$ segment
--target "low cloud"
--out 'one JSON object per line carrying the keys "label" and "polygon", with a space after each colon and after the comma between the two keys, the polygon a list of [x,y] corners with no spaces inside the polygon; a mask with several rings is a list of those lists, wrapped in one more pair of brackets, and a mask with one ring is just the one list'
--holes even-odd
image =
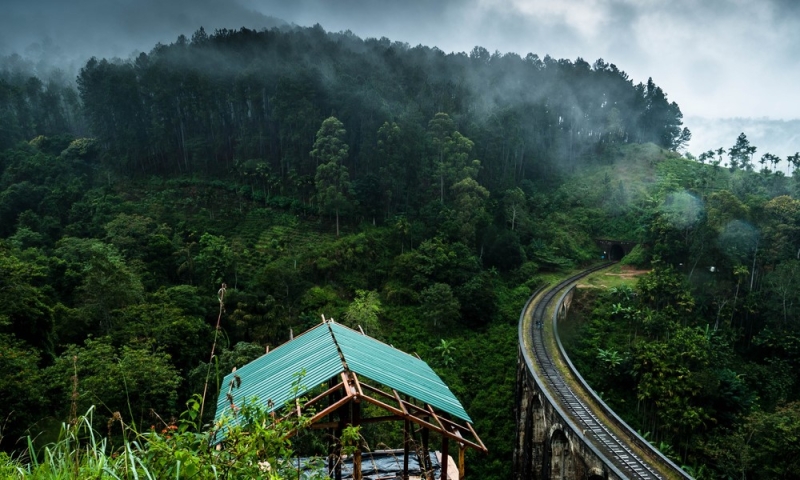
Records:
{"label": "low cloud", "polygon": [[[690,152],[714,143],[708,127],[692,119],[759,118],[790,120],[800,117],[800,91],[795,84],[800,75],[800,2],[793,0],[766,0],[759,2],[732,0],[645,2],[637,0],[570,0],[559,2],[545,0],[409,0],[402,2],[386,0],[295,0],[291,2],[279,0],[102,0],[9,0],[0,19],[0,55],[18,52],[38,59],[55,58],[78,66],[91,56],[128,58],[134,51],[149,51],[157,42],[170,43],[180,34],[189,35],[202,25],[210,32],[218,28],[269,28],[284,21],[307,27],[317,23],[330,32],[349,30],[362,37],[387,37],[391,40],[437,47],[446,52],[469,52],[475,45],[494,51],[573,59],[580,57],[591,63],[599,57],[627,72],[636,84],[650,77],[680,106],[694,135]],[[782,156],[800,150],[797,140],[784,135],[789,146],[764,146]]]}
{"label": "low cloud", "polygon": [[785,161],[786,157],[800,151],[800,120],[780,120],[744,118],[720,118],[686,117],[683,122],[693,131],[693,138],[686,150],[696,156],[711,149],[715,150],[721,147],[727,150],[734,145],[739,134],[745,133],[751,145],[757,148],[755,159],[766,153],[777,155],[784,160],[778,168],[786,173],[790,167]]}

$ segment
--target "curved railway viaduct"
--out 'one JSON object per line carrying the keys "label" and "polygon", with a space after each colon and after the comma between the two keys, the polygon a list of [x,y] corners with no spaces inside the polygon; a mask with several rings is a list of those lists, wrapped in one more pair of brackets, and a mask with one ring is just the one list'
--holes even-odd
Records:
{"label": "curved railway viaduct", "polygon": [[566,279],[552,287],[540,289],[531,296],[521,313],[519,325],[519,348],[516,402],[517,436],[514,454],[515,479],[692,479],[689,475],[660,453],[616,415],[591,389],[572,365],[558,338],[558,320],[564,318],[571,302],[573,291],[579,279],[611,264],[604,264],[584,271]]}

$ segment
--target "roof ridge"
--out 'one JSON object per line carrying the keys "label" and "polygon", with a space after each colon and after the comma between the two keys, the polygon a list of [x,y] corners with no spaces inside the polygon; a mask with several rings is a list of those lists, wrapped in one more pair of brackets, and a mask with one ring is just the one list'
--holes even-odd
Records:
{"label": "roof ridge", "polygon": [[345,371],[349,372],[350,370],[343,352],[339,344],[335,334],[331,326],[332,320],[331,318],[330,320],[325,322],[325,326],[326,325],[331,336],[333,342],[336,348]]}
{"label": "roof ridge", "polygon": [[327,319],[328,323],[332,323],[339,327],[350,331],[354,333],[368,338],[380,344],[390,348],[397,352],[412,358],[412,359],[421,361],[427,364],[424,360],[422,360],[416,352],[413,354],[409,353],[398,348],[391,344],[387,343],[372,336],[363,332],[354,329],[348,326],[338,322],[336,322],[332,319]]}
{"label": "roof ridge", "polygon": [[264,354],[267,355],[292,342],[303,336],[304,336],[314,331],[322,326],[324,324],[319,324],[303,332],[298,335],[294,335],[288,340],[282,343],[273,349],[271,349],[268,353]]}

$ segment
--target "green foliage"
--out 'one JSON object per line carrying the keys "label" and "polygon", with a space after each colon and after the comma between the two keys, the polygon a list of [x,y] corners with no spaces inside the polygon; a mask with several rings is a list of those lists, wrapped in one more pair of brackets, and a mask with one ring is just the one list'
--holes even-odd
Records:
{"label": "green foliage", "polygon": [[88,253],[88,259],[83,271],[81,284],[76,290],[81,305],[88,314],[98,322],[104,334],[110,333],[112,326],[112,311],[140,302],[143,297],[144,290],[139,277],[127,264],[114,247],[100,242],[93,242],[88,245],[88,252],[80,252],[84,255]]}
{"label": "green foliage", "polygon": [[432,325],[434,329],[445,329],[451,327],[459,316],[460,304],[449,285],[441,283],[436,283],[426,288],[420,293],[421,308],[420,312],[425,319]]}
{"label": "green foliage", "polygon": [[353,301],[344,313],[344,324],[354,328],[362,327],[366,334],[376,338],[380,336],[380,330],[379,317],[382,312],[382,306],[377,292],[371,291],[357,290],[356,295]]}
{"label": "green foliage", "polygon": [[620,263],[624,265],[630,265],[638,267],[644,267],[648,265],[649,258],[648,253],[643,245],[637,244],[628,254],[624,256]]}
{"label": "green foliage", "polygon": [[133,305],[115,311],[112,320],[114,327],[110,334],[116,345],[123,345],[134,338],[137,342],[151,342],[170,355],[171,362],[182,371],[186,371],[209,350],[212,340],[211,328],[201,318],[184,315],[179,308],[170,303],[149,302],[145,304]]}
{"label": "green foliage", "polygon": [[622,362],[622,358],[620,354],[615,350],[611,349],[605,350],[598,347],[597,355],[597,359],[603,364],[605,368],[613,372],[620,366]]}
{"label": "green foliage", "polygon": [[[7,334],[0,334],[0,415],[4,419],[0,433],[0,445],[15,444],[19,438],[23,438],[23,432],[43,416],[49,412],[50,401],[45,394],[45,386],[41,368],[41,361],[39,352],[31,348],[26,344]],[[0,325],[5,318],[0,316]]]}
{"label": "green foliage", "polygon": [[464,324],[474,328],[487,325],[494,320],[497,309],[497,298],[495,290],[495,277],[494,272],[484,271],[470,279],[461,286],[456,287],[455,292],[461,307],[460,311],[462,320]]}
{"label": "green foliage", "polygon": [[488,223],[488,215],[486,211],[486,201],[489,196],[489,191],[480,185],[473,179],[468,177],[452,185],[451,189],[454,197],[455,219],[457,226],[458,238],[468,245],[474,245],[476,233],[478,226],[483,223]]}
{"label": "green foliage", "polygon": [[634,349],[633,372],[638,383],[637,390],[637,400],[651,402],[656,406],[661,425],[670,431],[678,434],[705,426],[710,419],[707,412],[693,401],[700,391],[702,384],[696,373],[709,365],[707,339],[701,330],[690,328],[679,328],[668,340],[659,342],[638,343]]}
{"label": "green foliage", "polygon": [[172,277],[176,267],[173,262],[165,262],[164,259],[169,258],[173,255],[175,248],[171,239],[171,229],[165,225],[157,225],[151,218],[139,215],[130,215],[122,213],[105,225],[106,235],[106,241],[117,248],[127,261],[148,277],[149,283],[156,284]]}
{"label": "green foliage", "polygon": [[341,122],[333,116],[325,120],[317,133],[311,156],[317,160],[318,164],[315,175],[316,199],[321,212],[336,213],[336,233],[339,237],[339,213],[350,206],[349,198],[353,193],[348,171],[343,163],[347,156],[348,146],[343,140],[345,130]]}
{"label": "green foliage", "polygon": [[780,478],[797,469],[798,445],[797,439],[800,432],[800,410],[797,402],[792,402],[771,412],[756,411],[749,415],[736,431],[730,435],[714,437],[705,447],[707,452],[721,473],[727,476],[736,477],[746,476],[750,478]]}
{"label": "green foliage", "polygon": [[525,252],[521,245],[517,236],[513,231],[504,231],[488,246],[485,257],[485,262],[487,266],[494,267],[503,272],[508,272],[520,267],[525,262],[526,258]]}
{"label": "green foliage", "polygon": [[14,335],[18,338],[26,341],[38,348],[50,351],[54,324],[52,303],[42,288],[46,274],[45,269],[40,265],[24,261],[0,243],[0,320],[0,332]]}
{"label": "green foliage", "polygon": [[439,353],[441,364],[446,368],[450,368],[455,365],[455,361],[453,355],[456,350],[456,346],[455,346],[453,341],[448,341],[444,339],[441,339],[439,345],[433,349]]}
{"label": "green foliage", "polygon": [[340,311],[338,305],[340,300],[338,295],[330,286],[322,287],[315,286],[306,291],[301,300],[301,306],[304,311],[311,311],[326,315],[326,318],[331,316],[331,313]]}
{"label": "green foliage", "polygon": [[199,275],[201,288],[208,289],[214,288],[224,282],[229,274],[234,262],[234,255],[230,246],[227,240],[224,236],[218,236],[207,233],[201,235],[198,244],[198,252],[194,259],[195,268]]}
{"label": "green foliage", "polygon": [[[150,412],[155,411],[165,416],[176,412],[177,392],[181,379],[177,370],[172,364],[170,356],[157,349],[149,342],[119,347],[113,346],[108,336],[96,339],[86,339],[84,347],[70,346],[65,351],[46,372],[50,384],[54,390],[53,397],[62,408],[74,401],[80,411],[87,410],[91,405],[100,404],[107,418],[113,417],[115,413],[123,415],[137,425],[145,425],[151,417]],[[72,396],[74,386],[71,380],[73,376],[77,377],[77,399]]]}
{"label": "green foliage", "polygon": [[100,147],[95,139],[89,138],[78,138],[71,141],[67,147],[61,151],[60,156],[66,158],[75,158],[87,160],[92,160],[100,153]]}
{"label": "green foliage", "polygon": [[449,243],[440,237],[422,242],[414,251],[400,255],[396,260],[394,274],[413,287],[422,288],[429,286],[433,283],[447,283],[452,286],[465,283],[475,274],[479,272],[479,266],[477,260],[462,242]]}
{"label": "green foliage", "polygon": [[[32,441],[28,441],[27,461],[11,458],[4,453],[0,454],[0,472],[8,479],[28,479],[51,478],[76,479],[93,478],[140,479],[173,478],[177,479],[262,478],[278,480],[297,473],[292,461],[294,453],[289,436],[307,427],[307,418],[291,418],[277,422],[261,408],[255,404],[243,406],[236,423],[226,418],[216,428],[226,427],[225,438],[220,448],[214,448],[217,443],[215,431],[199,428],[199,403],[196,395],[187,402],[187,408],[177,421],[145,431],[127,424],[118,413],[109,422],[109,429],[119,423],[123,441],[117,448],[94,427],[94,407],[88,409],[86,414],[76,418],[74,422],[62,424],[59,439],[35,451]],[[320,470],[307,472],[305,478],[323,478],[321,461],[309,465]],[[351,428],[347,431],[348,446],[358,435],[358,428]]]}
{"label": "green foliage", "polygon": [[503,198],[503,204],[506,223],[510,225],[512,233],[517,227],[526,228],[529,218],[529,214],[526,207],[526,200],[524,192],[519,187],[505,191]]}
{"label": "green foliage", "polygon": [[669,315],[678,315],[691,312],[695,305],[694,299],[684,278],[679,275],[675,270],[670,267],[663,268],[656,264],[656,268],[646,275],[642,277],[637,287],[641,303],[657,311],[662,311]]}
{"label": "green foliage", "polygon": [[[258,465],[268,461],[277,475],[290,448],[263,412],[248,412],[249,423],[222,454],[210,448],[195,400],[174,427],[147,433],[133,431],[128,423],[155,424],[150,407],[166,418],[208,379],[210,400],[217,396],[219,377],[317,322],[321,313],[379,333],[399,348],[428,356],[468,409],[491,455],[469,458],[477,478],[510,478],[518,313],[531,291],[563,272],[599,259],[596,238],[638,242],[624,263],[655,268],[634,290],[624,288],[623,271],[605,294],[586,297],[593,310],[580,333],[575,362],[613,407],[699,475],[774,478],[778,467],[794,468],[765,435],[769,427],[792,439],[792,410],[798,398],[797,251],[800,234],[797,179],[773,174],[775,156],[762,156],[762,174],[750,173],[755,149],[742,134],[734,146],[683,158],[673,152],[689,139],[680,110],[652,80],[636,85],[614,65],[490,53],[477,47],[470,56],[329,32],[317,28],[200,32],[127,61],[90,60],[79,73],[78,88],[0,71],[0,363],[4,450],[23,448],[13,441],[29,428],[44,442],[57,434],[52,426],[70,416],[75,369],[78,381],[75,409],[97,402],[113,420],[115,448],[82,426],[30,459],[75,467],[84,475],[154,478],[248,478],[267,474]],[[0,474],[48,477],[46,468],[2,457]],[[222,310],[216,293],[223,282],[229,285]],[[324,217],[337,216],[336,237]],[[217,350],[210,356],[211,332],[217,334]],[[733,172],[720,168],[729,153]],[[211,331],[221,310],[220,330]]]}
{"label": "green foliage", "polygon": [[355,426],[349,425],[343,429],[339,440],[342,446],[342,453],[345,455],[353,455],[356,451],[360,450],[363,440],[360,431],[362,426]]}

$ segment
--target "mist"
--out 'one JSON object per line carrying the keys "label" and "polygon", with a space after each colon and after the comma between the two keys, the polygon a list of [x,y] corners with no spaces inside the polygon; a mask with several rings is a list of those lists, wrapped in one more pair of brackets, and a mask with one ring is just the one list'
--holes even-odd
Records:
{"label": "mist", "polygon": [[68,3],[55,0],[9,0],[0,19],[0,58],[16,53],[39,74],[58,70],[71,79],[90,57],[128,59],[140,52],[148,52],[158,43],[173,43],[180,34],[189,36],[202,25],[209,33],[219,28],[237,29],[243,27],[259,30],[284,25],[310,26],[319,23],[326,31],[350,31],[363,38],[371,37],[436,47],[445,52],[469,52],[478,45],[490,52],[548,55],[554,58],[584,59],[591,64],[600,57],[627,72],[634,83],[645,82],[651,77],[680,107],[694,136],[686,150],[696,155],[708,149],[731,146],[743,130],[761,154],[771,152],[783,158],[800,150],[797,121],[800,116],[800,90],[793,85],[800,74],[800,64],[794,60],[800,52],[800,3],[784,0],[747,3],[719,0],[698,3],[685,0],[663,4],[625,0],[571,0],[559,3],[540,0],[445,0],[437,2],[414,0],[403,2],[348,0],[333,3],[320,0],[298,0],[291,2],[272,0],[140,0],[76,0]]}
{"label": "mist", "polygon": [[739,134],[745,133],[750,143],[758,148],[754,158],[759,159],[765,152],[777,155],[783,160],[779,165],[779,170],[788,173],[790,167],[785,160],[787,156],[792,155],[800,150],[800,119],[792,120],[773,120],[766,118],[757,119],[753,118],[722,118],[718,119],[698,117],[686,117],[683,123],[692,130],[693,138],[685,150],[696,156],[703,152],[720,148],[728,149],[734,145]]}
{"label": "mist", "polygon": [[14,53],[23,61],[14,60],[18,69],[22,62],[39,74],[57,69],[68,72],[73,78],[90,57],[129,59],[141,52],[149,52],[158,43],[168,44],[174,42],[180,34],[188,37],[202,26],[209,32],[223,28],[241,28],[260,29],[286,25],[283,21],[248,8],[236,1],[216,0],[172,0],[165,2],[154,0],[81,0],[70,2],[55,0],[42,0],[28,1],[12,0],[4,9],[4,14],[0,19],[0,57],[4,57],[6,66]]}

